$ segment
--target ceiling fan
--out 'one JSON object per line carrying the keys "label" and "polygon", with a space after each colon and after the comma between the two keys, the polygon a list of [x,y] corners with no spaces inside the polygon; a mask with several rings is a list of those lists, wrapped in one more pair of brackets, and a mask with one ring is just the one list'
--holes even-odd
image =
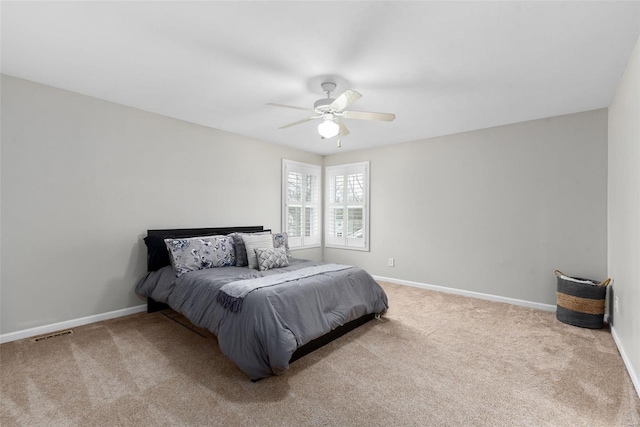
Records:
{"label": "ceiling fan", "polygon": [[333,100],[331,96],[337,85],[332,82],[325,82],[320,85],[328,97],[317,100],[314,104],[314,109],[273,103],[267,103],[267,105],[309,111],[316,114],[306,118],[280,127],[279,129],[287,128],[316,119],[322,120],[318,127],[318,132],[323,139],[338,136],[344,136],[350,133],[343,121],[342,118],[365,120],[392,121],[395,119],[395,114],[357,111],[349,111],[345,109],[362,96],[359,92],[348,89]]}

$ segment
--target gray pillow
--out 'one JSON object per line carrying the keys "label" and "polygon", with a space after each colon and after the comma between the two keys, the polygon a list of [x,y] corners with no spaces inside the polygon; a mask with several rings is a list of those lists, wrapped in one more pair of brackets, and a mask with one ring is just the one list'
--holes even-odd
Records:
{"label": "gray pillow", "polygon": [[244,267],[248,265],[246,250],[242,236],[238,233],[232,233],[227,236],[232,238],[234,242],[236,257],[236,267]]}
{"label": "gray pillow", "polygon": [[260,271],[265,271],[270,269],[284,267],[289,265],[289,263],[285,248],[283,247],[276,248],[259,248],[255,249],[258,265]]}
{"label": "gray pillow", "polygon": [[248,263],[248,267],[254,269],[258,269],[258,264],[255,249],[260,248],[273,248],[273,240],[271,234],[246,234],[242,236],[246,250],[247,257]]}

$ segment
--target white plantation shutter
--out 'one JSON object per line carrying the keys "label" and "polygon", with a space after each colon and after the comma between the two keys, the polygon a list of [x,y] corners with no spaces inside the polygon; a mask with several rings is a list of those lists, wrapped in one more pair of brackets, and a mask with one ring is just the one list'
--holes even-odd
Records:
{"label": "white plantation shutter", "polygon": [[368,237],[369,231],[368,221],[369,217],[368,199],[369,195],[369,162],[356,163],[329,167],[326,168],[326,186],[325,245],[329,247],[338,247],[365,250],[369,249]]}
{"label": "white plantation shutter", "polygon": [[320,166],[286,160],[283,159],[283,191],[282,195],[283,207],[282,229],[288,233],[289,247],[304,247],[320,245],[320,210],[320,189],[321,171]]}

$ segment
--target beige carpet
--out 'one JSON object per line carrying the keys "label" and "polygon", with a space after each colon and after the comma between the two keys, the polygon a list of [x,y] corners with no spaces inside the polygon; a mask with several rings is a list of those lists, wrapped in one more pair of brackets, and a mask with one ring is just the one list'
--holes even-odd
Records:
{"label": "beige carpet", "polygon": [[392,307],[382,321],[374,320],[293,364],[286,374],[253,383],[219,352],[214,336],[195,333],[160,313],[135,315],[76,328],[75,333],[33,344],[29,339],[0,345],[0,425],[5,426],[67,425],[72,426],[181,425],[390,426],[640,426],[640,402],[608,330],[588,330],[561,324],[551,313],[384,283]]}

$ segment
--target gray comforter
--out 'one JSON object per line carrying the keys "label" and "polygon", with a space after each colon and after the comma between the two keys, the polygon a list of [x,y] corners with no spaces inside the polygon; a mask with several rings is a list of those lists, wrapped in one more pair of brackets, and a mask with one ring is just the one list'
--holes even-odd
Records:
{"label": "gray comforter", "polygon": [[384,313],[388,306],[386,294],[367,272],[357,267],[323,273],[273,286],[257,289],[244,298],[241,311],[233,312],[222,307],[217,298],[220,288],[228,283],[320,265],[312,261],[290,259],[290,266],[262,272],[244,267],[232,267],[214,268],[189,272],[177,278],[170,266],[148,274],[136,286],[137,293],[168,305],[188,318],[194,325],[208,329],[216,335],[222,352],[251,378],[255,379],[281,374],[288,369],[291,356],[297,348],[352,320],[371,313]]}

